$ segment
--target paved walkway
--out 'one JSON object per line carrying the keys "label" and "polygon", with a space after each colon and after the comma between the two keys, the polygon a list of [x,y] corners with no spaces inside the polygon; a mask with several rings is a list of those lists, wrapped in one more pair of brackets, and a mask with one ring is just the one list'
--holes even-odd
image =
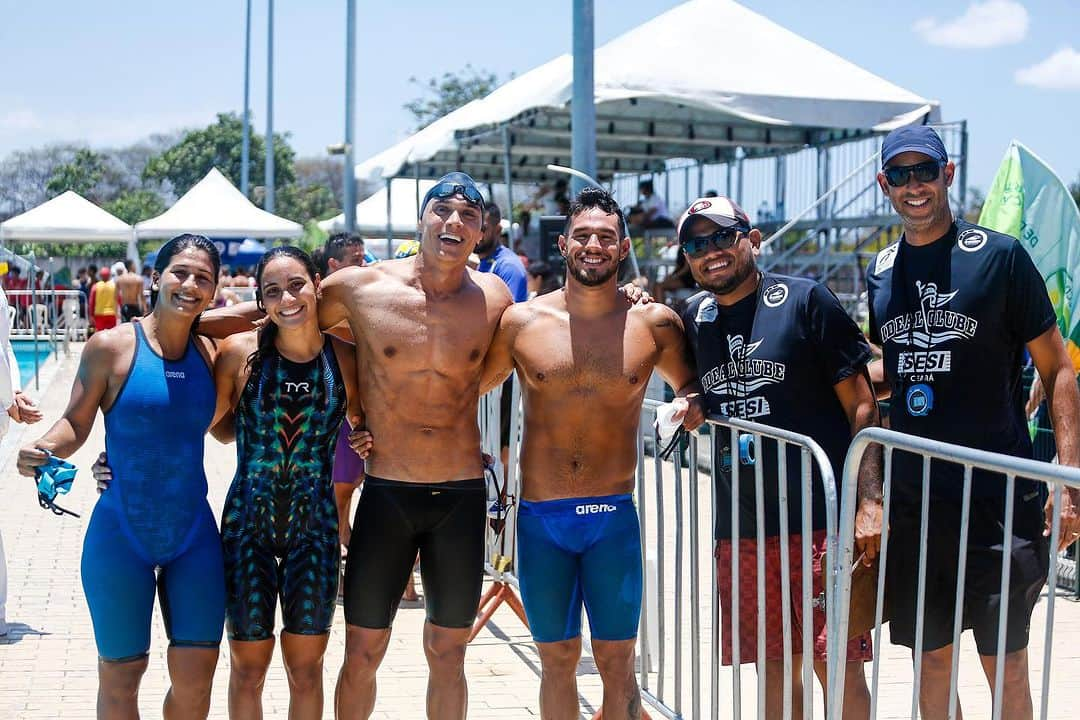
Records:
{"label": "paved walkway", "polygon": [[[82,538],[96,495],[88,467],[103,446],[104,430],[100,417],[84,448],[70,459],[81,469],[72,493],[61,504],[82,515],[81,519],[54,516],[38,507],[30,480],[15,473],[13,452],[2,452],[40,435],[64,410],[77,365],[79,347],[74,347],[72,357],[61,361],[51,377],[44,376],[40,398],[45,417],[40,425],[24,430],[17,425],[0,450],[0,480],[10,490],[0,508],[0,521],[9,567],[8,638],[0,641],[0,718],[93,718],[95,713],[96,655],[90,621],[79,577]],[[527,631],[508,609],[500,609],[487,629],[474,641],[467,655],[466,670],[471,691],[469,718],[532,718],[538,716],[539,660]],[[382,719],[423,718],[427,668],[420,642],[425,610],[405,607],[399,611],[390,648],[380,673],[379,696],[375,717]],[[159,718],[168,680],[164,655],[167,643],[160,614],[155,612],[150,665],[142,686],[140,707],[144,718]],[[234,449],[208,437],[205,457],[212,505],[218,514],[235,467]],[[326,717],[331,717],[334,682],[344,654],[344,618],[338,609],[325,662]],[[267,718],[283,718],[287,716],[288,688],[278,653],[269,674],[264,699]],[[225,718],[229,654],[223,650],[215,678],[211,718]],[[587,699],[598,702],[599,681],[590,662],[582,663],[581,688]]]}
{"label": "paved walkway", "polygon": [[[9,568],[8,638],[0,642],[0,718],[93,718],[96,686],[96,655],[89,618],[79,579],[79,563],[84,527],[96,497],[88,466],[103,445],[103,427],[100,418],[85,447],[72,458],[82,471],[65,503],[83,518],[57,517],[38,508],[30,481],[15,474],[12,448],[41,434],[64,410],[80,351],[75,346],[72,356],[46,368],[39,397],[46,418],[41,425],[26,430],[16,425],[0,447],[0,479],[10,490],[0,508],[0,517]],[[508,609],[501,609],[468,650],[466,668],[470,689],[470,718],[530,718],[538,716],[539,661],[527,631]],[[419,640],[425,612],[418,608],[403,608],[398,614],[391,645],[380,673],[377,718],[423,719],[426,666]],[[1058,603],[1050,718],[1073,718],[1080,694],[1075,678],[1080,668],[1080,606],[1067,600]],[[879,717],[909,717],[911,677],[910,661],[902,649],[885,645],[882,665]],[[143,717],[158,718],[167,683],[164,628],[156,613],[150,666],[140,695]],[[235,465],[233,449],[208,438],[205,458],[212,506],[219,511]],[[969,649],[961,679],[961,691],[968,717],[989,717],[986,688]],[[326,717],[331,717],[333,685],[344,653],[344,619],[337,613],[325,662]],[[274,658],[264,697],[267,718],[286,717],[289,694],[279,656]],[[584,718],[590,717],[600,698],[599,678],[587,657],[578,670]],[[225,718],[229,658],[223,651],[215,678],[211,718]],[[1032,663],[1035,689],[1041,681],[1043,619],[1046,605],[1041,603],[1033,624]],[[683,620],[683,714],[692,717],[687,681],[690,637],[688,612]],[[742,674],[743,716],[755,717],[753,669],[747,666]],[[720,717],[731,717],[731,684],[729,671],[720,672]],[[675,520],[673,502],[666,503],[665,548],[673,547]],[[709,717],[709,686],[702,687],[702,717]],[[703,644],[704,676],[708,677],[708,648]],[[708,623],[708,600],[702,597],[703,621]],[[672,643],[674,616],[664,636]],[[655,692],[659,678],[652,674],[649,685]],[[674,676],[665,678],[670,696]],[[702,553],[703,568],[707,568],[709,553]],[[703,643],[710,636],[706,626],[701,635]]]}

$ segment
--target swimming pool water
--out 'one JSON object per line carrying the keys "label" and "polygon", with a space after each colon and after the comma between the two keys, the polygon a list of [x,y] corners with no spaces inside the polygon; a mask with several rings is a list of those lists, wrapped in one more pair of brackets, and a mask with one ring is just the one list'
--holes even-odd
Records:
{"label": "swimming pool water", "polygon": [[[25,340],[13,340],[11,343],[18,363],[21,381],[24,388],[29,387],[34,377],[34,342]],[[37,345],[37,354],[39,366],[43,365],[51,351],[48,343],[39,341]]]}

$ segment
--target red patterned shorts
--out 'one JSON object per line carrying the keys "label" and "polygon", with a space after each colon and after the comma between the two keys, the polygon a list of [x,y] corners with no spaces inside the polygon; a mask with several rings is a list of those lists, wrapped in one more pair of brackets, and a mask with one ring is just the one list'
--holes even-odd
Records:
{"label": "red patterned shorts", "polygon": [[[739,541],[739,629],[740,663],[756,662],[757,655],[757,540],[744,538]],[[782,590],[781,581],[780,538],[774,535],[765,540],[765,598],[766,660],[783,660]],[[721,604],[722,663],[732,665],[731,615],[732,565],[731,540],[727,539],[719,541],[716,551],[718,582]],[[802,540],[800,535],[789,535],[789,584],[791,605],[791,639],[793,656],[802,654]],[[817,598],[823,591],[821,562],[825,551],[825,531],[818,531],[813,534],[811,544],[811,562],[812,597]],[[826,647],[825,615],[821,608],[813,607],[814,660],[824,660]],[[874,656],[869,632],[850,641],[847,650],[847,662],[866,662]]]}

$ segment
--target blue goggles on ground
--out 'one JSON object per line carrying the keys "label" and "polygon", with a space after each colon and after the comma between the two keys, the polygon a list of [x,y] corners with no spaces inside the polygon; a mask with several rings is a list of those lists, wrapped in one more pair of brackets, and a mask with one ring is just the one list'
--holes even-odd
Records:
{"label": "blue goggles on ground", "polygon": [[732,248],[738,241],[741,234],[749,233],[750,228],[741,225],[737,225],[732,227],[719,229],[708,235],[690,237],[680,243],[680,247],[687,256],[696,259],[701,257],[713,250],[723,251]]}
{"label": "blue goggles on ground", "polygon": [[69,514],[76,517],[80,516],[55,504],[56,495],[66,494],[70,491],[78,469],[72,464],[54,456],[48,450],[43,450],[48,458],[45,464],[35,469],[39,506],[50,510],[57,515]]}
{"label": "blue goggles on ground", "polygon": [[425,208],[432,199],[445,199],[460,194],[468,203],[478,206],[482,211],[485,204],[483,196],[476,186],[452,182],[441,182],[432,187],[425,196],[421,211]]}

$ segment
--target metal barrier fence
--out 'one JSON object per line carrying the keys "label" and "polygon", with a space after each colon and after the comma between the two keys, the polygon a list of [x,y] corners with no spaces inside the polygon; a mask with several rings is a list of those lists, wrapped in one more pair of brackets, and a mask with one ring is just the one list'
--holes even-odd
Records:
{"label": "metal barrier fence", "polygon": [[[1063,487],[1080,488],[1080,469],[976,450],[872,427],[861,432],[854,438],[845,463],[840,531],[843,542],[838,565],[834,565],[837,603],[829,605],[832,620],[828,651],[834,657],[846,635],[851,594],[851,575],[839,568],[851,568],[854,561],[853,534],[856,498],[856,475],[862,455],[873,442],[884,446],[884,517],[875,613],[875,646],[880,647],[886,570],[889,550],[889,509],[893,486],[892,468],[894,451],[905,451],[921,456],[922,471],[919,560],[911,717],[918,717],[922,672],[923,625],[926,599],[927,545],[930,499],[931,459],[963,467],[963,479],[954,618],[949,695],[949,717],[956,717],[958,701],[957,689],[960,648],[961,623],[967,566],[973,470],[988,471],[1005,477],[1005,502],[1000,590],[1002,599],[998,619],[994,687],[1000,689],[1003,684],[1005,647],[1014,523],[1015,484],[1018,477],[1047,483],[1053,490],[1055,508],[1060,508]],[[1049,570],[1039,718],[1045,719],[1048,713],[1054,613],[1058,570],[1056,550],[1060,533],[1060,517],[1054,513],[1049,548]],[[829,677],[830,717],[840,717],[843,702],[844,668],[841,664]],[[877,717],[880,654],[873,661],[871,688],[871,718]],[[991,716],[996,720],[1003,717],[1003,692],[994,692]]]}
{"label": "metal barrier fence", "polygon": [[[765,526],[761,509],[764,505],[766,456],[761,451],[765,439],[770,456],[775,449],[780,533],[801,535],[801,568],[811,568],[811,532],[800,532],[812,526],[811,511],[813,496],[818,495],[825,505],[827,558],[836,558],[838,505],[833,471],[823,450],[809,437],[751,422],[727,418],[709,418],[707,430],[688,436],[689,465],[684,470],[677,454],[669,461],[661,460],[651,433],[658,403],[648,399],[642,413],[637,479],[637,498],[646,570],[639,643],[640,655],[639,681],[645,701],[666,718],[697,718],[742,717],[744,685],[740,661],[744,656],[739,642],[740,584],[739,552],[731,552],[731,667],[722,669],[720,582],[717,564],[711,552],[709,573],[701,572],[701,548],[714,548],[714,530],[718,507],[715,472],[726,472],[726,467],[713,468],[713,458],[730,457],[731,511],[731,548],[738,548],[740,535],[738,505],[740,485],[753,477],[756,514],[756,599],[757,717],[765,718],[765,661],[767,633],[779,630],[766,627]],[[823,599],[814,597],[812,584],[804,581],[795,599],[790,585],[781,584],[783,664],[783,718],[792,718],[793,656],[792,603],[799,602],[803,618],[810,618]],[[788,528],[788,493],[788,448],[798,449],[801,516],[798,527]],[[813,653],[805,652],[801,669],[803,718],[814,717]],[[787,543],[779,543],[780,576],[791,577],[791,560]],[[752,464],[743,462],[739,448],[751,443],[759,451]],[[803,623],[800,645],[813,648],[812,623]],[[826,607],[831,605],[832,583],[824,582]],[[812,481],[815,467],[823,481],[820,485]],[[708,706],[703,709],[703,691],[708,692]],[[703,617],[702,607],[712,609],[708,617]],[[699,456],[703,444],[709,453]],[[730,682],[730,693],[721,692]],[[826,570],[823,580],[833,577]]]}
{"label": "metal barrier fence", "polygon": [[86,322],[82,315],[83,303],[81,292],[77,290],[34,289],[20,290],[5,290],[8,301],[8,319],[11,339],[29,339],[33,341],[34,389],[40,389],[40,379],[39,375],[41,359],[39,348],[41,344],[48,348],[48,353],[55,354],[62,348],[65,354],[70,353],[69,342],[86,339]]}

